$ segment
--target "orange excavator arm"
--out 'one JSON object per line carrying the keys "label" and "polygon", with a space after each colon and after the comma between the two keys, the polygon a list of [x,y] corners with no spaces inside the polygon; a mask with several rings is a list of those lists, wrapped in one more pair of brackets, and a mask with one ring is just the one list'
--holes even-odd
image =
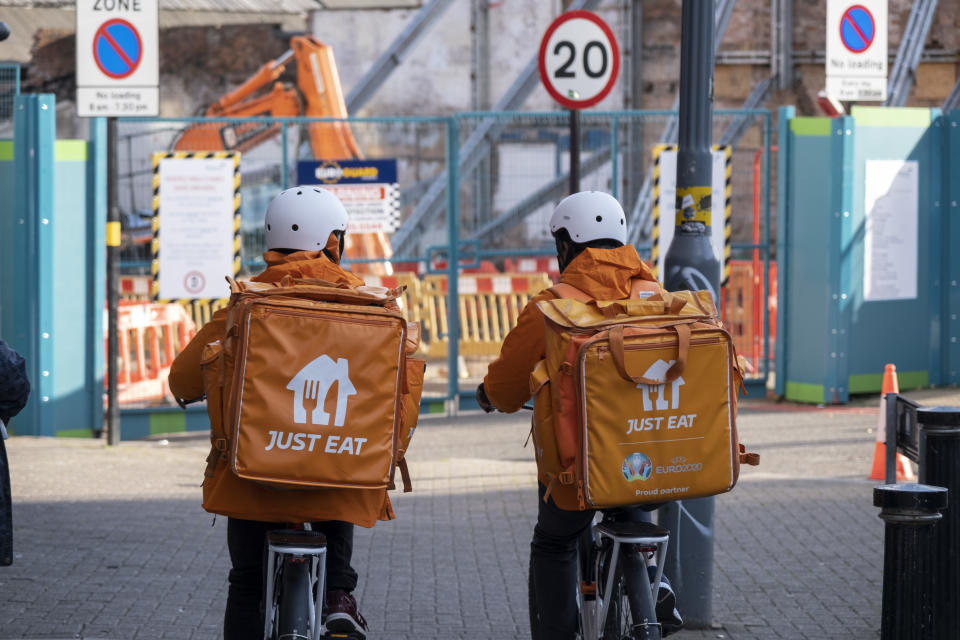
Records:
{"label": "orange excavator arm", "polygon": [[[304,112],[306,116],[313,117],[346,118],[348,115],[332,48],[310,36],[296,36],[291,39],[291,46],[297,61],[297,83],[306,104]],[[316,159],[351,159],[364,157],[347,122],[310,124],[308,129],[312,151]]]}
{"label": "orange excavator arm", "polygon": [[[301,116],[347,118],[344,97],[331,47],[310,36],[296,36],[290,39],[291,48],[281,56],[265,64],[242,85],[210,105],[206,112],[207,117],[237,118],[256,116],[283,117]],[[248,150],[279,134],[281,128],[274,124],[242,123],[219,123],[199,123],[184,130],[174,143],[174,149],[180,151],[197,151]],[[307,126],[312,151],[316,159],[360,159],[362,155],[348,123],[313,123]],[[279,80],[292,57],[297,61],[297,88],[282,84]],[[262,91],[272,83],[272,87],[267,92]]]}
{"label": "orange excavator arm", "polygon": [[[265,64],[243,84],[210,105],[205,115],[212,118],[242,118],[254,116],[289,117],[304,115],[309,117],[344,118],[348,115],[332,48],[312,36],[293,36],[290,41],[290,49],[279,57]],[[211,122],[195,124],[185,129],[175,141],[173,147],[175,151],[247,151],[280,134],[281,126],[271,122]],[[318,160],[358,159],[364,157],[347,122],[311,123],[306,126],[313,156]],[[349,258],[387,258],[393,255],[385,233],[348,234],[345,256]],[[279,80],[292,57],[297,62],[297,88],[282,84]],[[388,274],[392,272],[390,263],[378,264],[357,264],[357,272]]]}

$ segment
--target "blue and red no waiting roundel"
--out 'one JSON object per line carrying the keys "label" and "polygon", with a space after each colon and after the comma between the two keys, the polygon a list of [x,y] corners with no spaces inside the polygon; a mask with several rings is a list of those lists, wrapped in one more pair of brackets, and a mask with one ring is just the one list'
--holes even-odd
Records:
{"label": "blue and red no waiting roundel", "polygon": [[135,27],[128,21],[118,18],[109,20],[101,25],[94,35],[93,44],[94,59],[99,69],[110,78],[121,79],[131,75],[138,67],[142,59],[143,49],[141,37]]}
{"label": "blue and red no waiting roundel", "polygon": [[840,21],[840,35],[842,43],[851,53],[861,53],[867,50],[874,40],[876,33],[876,26],[874,18],[870,11],[862,5],[851,5],[843,14]]}

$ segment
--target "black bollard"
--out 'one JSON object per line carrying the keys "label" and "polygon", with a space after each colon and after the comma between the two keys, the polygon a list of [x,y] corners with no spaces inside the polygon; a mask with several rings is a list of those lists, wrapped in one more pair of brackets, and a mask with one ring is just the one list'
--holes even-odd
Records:
{"label": "black bollard", "polygon": [[960,558],[960,407],[932,407],[918,409],[917,420],[919,427],[919,479],[922,483],[944,487],[949,491],[947,508],[942,520],[934,529],[934,543],[938,560],[935,566],[935,629],[934,638],[955,640],[960,634]]}
{"label": "black bollard", "polygon": [[939,563],[933,544],[935,525],[941,518],[940,512],[947,504],[947,489],[919,484],[893,484],[874,487],[874,506],[881,507],[880,517],[885,523],[881,640],[927,640],[941,637],[933,635],[935,614],[934,595],[934,567]]}

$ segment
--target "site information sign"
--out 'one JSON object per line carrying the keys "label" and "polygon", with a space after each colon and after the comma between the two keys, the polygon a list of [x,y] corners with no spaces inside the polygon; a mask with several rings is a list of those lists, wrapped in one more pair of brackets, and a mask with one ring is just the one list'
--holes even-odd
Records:
{"label": "site information sign", "polygon": [[105,116],[158,116],[159,112],[158,0],[77,0],[76,54],[77,102],[78,115],[82,117]]}
{"label": "site information sign", "polygon": [[179,157],[175,154],[159,153],[154,156],[156,186],[154,233],[154,273],[155,283],[154,298],[161,300],[192,299],[216,299],[229,297],[229,289],[225,276],[235,276],[239,268],[239,154],[222,152],[217,154],[201,153]]}
{"label": "site information sign", "polygon": [[887,96],[888,56],[887,45],[887,0],[827,0],[826,48],[826,93],[837,100],[856,101],[884,101]]}
{"label": "site information sign", "polygon": [[918,298],[919,163],[915,160],[866,160],[864,197],[865,201],[864,273],[863,292],[865,301],[908,300]]}
{"label": "site information sign", "polygon": [[396,159],[378,159],[374,160],[348,160],[298,161],[298,185],[318,184],[329,190],[340,199],[348,213],[348,233],[391,233],[399,227],[400,221],[399,190]]}

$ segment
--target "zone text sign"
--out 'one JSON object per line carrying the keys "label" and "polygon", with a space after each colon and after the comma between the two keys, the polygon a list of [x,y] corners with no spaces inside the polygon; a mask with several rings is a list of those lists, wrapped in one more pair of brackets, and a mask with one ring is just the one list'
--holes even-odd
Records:
{"label": "zone text sign", "polygon": [[539,50],[538,63],[541,80],[549,94],[558,102],[569,109],[582,109],[595,105],[608,95],[615,83],[620,65],[618,46],[612,30],[600,17],[590,11],[576,10],[562,14],[549,26],[542,39]]}
{"label": "zone text sign", "polygon": [[77,102],[78,115],[82,117],[105,116],[157,116],[159,112],[158,0],[77,0],[76,56]]}
{"label": "zone text sign", "polygon": [[887,0],[827,0],[827,9],[825,70],[827,94],[835,99],[847,101],[884,101],[887,96],[888,54],[887,39]]}

